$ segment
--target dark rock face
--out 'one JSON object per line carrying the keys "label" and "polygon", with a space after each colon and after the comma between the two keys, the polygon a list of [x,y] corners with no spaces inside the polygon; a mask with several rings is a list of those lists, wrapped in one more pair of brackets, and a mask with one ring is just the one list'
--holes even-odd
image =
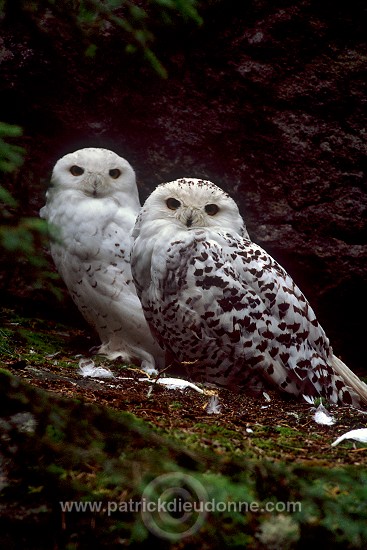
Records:
{"label": "dark rock face", "polygon": [[339,6],[329,1],[304,0],[300,2],[254,0],[247,2],[213,2],[200,11],[205,21],[202,28],[182,24],[176,28],[157,27],[155,49],[170,74],[168,80],[161,80],[137,60],[136,65],[122,54],[118,31],[110,29],[93,58],[84,57],[85,44],[64,21],[58,22],[57,31],[49,32],[56,24],[48,11],[43,18],[43,25],[37,27],[31,19],[8,14],[0,48],[0,66],[6,78],[2,84],[1,119],[24,126],[27,159],[15,182],[10,186],[28,214],[36,214],[43,201],[43,195],[52,166],[59,156],[77,148],[92,145],[110,148],[128,159],[136,170],[143,200],[158,183],[184,176],[204,177],[225,188],[239,202],[251,236],[285,267],[308,297],[331,340],[335,350],[357,372],[364,368],[363,341],[366,325],[363,314],[367,307],[367,210],[365,169],[366,161],[366,99],[365,92],[367,49],[365,39],[366,9],[364,0],[352,0]]}

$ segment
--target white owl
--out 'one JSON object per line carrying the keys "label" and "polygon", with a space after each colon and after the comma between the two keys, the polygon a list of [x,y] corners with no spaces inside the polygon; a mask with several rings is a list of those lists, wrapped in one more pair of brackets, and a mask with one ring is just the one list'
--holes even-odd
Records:
{"label": "white owl", "polygon": [[134,170],[128,162],[110,150],[98,148],[85,148],[66,155],[57,161],[54,167],[45,205],[40,211],[40,216],[48,221],[59,233],[58,238],[50,243],[51,253],[59,273],[63,279],[74,301],[85,318],[97,331],[102,343],[98,351],[112,359],[119,357],[128,362],[138,359],[144,369],[152,369],[163,364],[163,352],[154,339],[145,320],[132,278],[130,265],[131,233],[140,205]]}
{"label": "white owl", "polygon": [[181,364],[185,364],[193,378],[238,390],[242,388],[253,389],[272,385],[285,392],[299,396],[313,397],[321,396],[334,403],[358,405],[367,404],[367,386],[334,355],[327,338],[306,299],[283,268],[261,248],[250,240],[236,204],[224,191],[211,182],[185,178],[158,186],[145,203],[137,220],[133,233],[135,241],[132,250],[131,262],[132,272],[147,320],[160,344]]}

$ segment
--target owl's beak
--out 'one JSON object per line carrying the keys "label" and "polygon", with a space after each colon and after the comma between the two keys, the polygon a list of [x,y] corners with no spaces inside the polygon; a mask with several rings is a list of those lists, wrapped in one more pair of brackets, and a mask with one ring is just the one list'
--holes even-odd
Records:
{"label": "owl's beak", "polygon": [[191,208],[189,207],[184,210],[182,217],[182,221],[186,227],[190,228],[194,225],[200,225],[201,218],[199,209]]}
{"label": "owl's beak", "polygon": [[103,189],[104,179],[102,175],[98,174],[93,174],[90,178],[88,182],[88,187],[90,188],[92,196],[97,197],[99,196],[101,189]]}

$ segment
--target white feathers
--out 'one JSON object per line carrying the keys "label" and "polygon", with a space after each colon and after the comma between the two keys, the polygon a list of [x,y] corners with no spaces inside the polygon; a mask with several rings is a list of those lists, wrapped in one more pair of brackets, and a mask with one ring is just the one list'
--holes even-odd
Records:
{"label": "white feathers", "polygon": [[359,442],[366,443],[367,443],[367,428],[360,428],[362,429],[357,429],[349,431],[344,434],[335,440],[331,445],[331,446],[335,446],[339,444],[341,442],[346,439],[351,439]]}
{"label": "white feathers", "polygon": [[113,378],[114,376],[110,370],[100,366],[96,366],[92,359],[81,358],[79,361],[79,369],[78,373],[84,377],[99,378]]}
{"label": "white feathers", "polygon": [[182,379],[176,378],[169,377],[165,378],[152,379],[146,378],[141,378],[138,380],[152,384],[158,384],[164,386],[168,389],[176,390],[180,390],[182,391],[187,388],[191,388],[200,393],[206,393],[196,385],[188,381]]}
{"label": "white feathers", "polygon": [[[335,419],[323,405],[321,402],[316,409],[314,408],[313,420],[317,423],[324,425],[330,426],[335,424]],[[303,395],[304,400],[311,405],[315,405],[315,397],[306,395]]]}
{"label": "white feathers", "polygon": [[313,396],[311,396],[303,394],[302,396],[307,403],[313,405],[315,401],[315,397]]}
{"label": "white feathers", "polygon": [[313,416],[314,421],[319,424],[327,426],[331,426],[335,424],[335,419],[325,408],[321,403],[317,408]]}
{"label": "white feathers", "polygon": [[134,171],[128,162],[111,151],[104,149],[89,148],[76,151],[61,158],[54,167],[46,204],[39,213],[57,230],[58,238],[50,243],[51,253],[57,268],[78,308],[86,319],[97,330],[102,344],[98,351],[112,359],[119,357],[126,362],[144,362],[144,367],[153,368],[164,363],[163,353],[152,336],[145,320],[132,278],[130,265],[131,233],[140,206]]}
{"label": "white feathers", "polygon": [[212,395],[206,407],[206,410],[207,414],[221,414],[222,410],[221,411],[222,407],[219,401],[219,397],[216,395]]}

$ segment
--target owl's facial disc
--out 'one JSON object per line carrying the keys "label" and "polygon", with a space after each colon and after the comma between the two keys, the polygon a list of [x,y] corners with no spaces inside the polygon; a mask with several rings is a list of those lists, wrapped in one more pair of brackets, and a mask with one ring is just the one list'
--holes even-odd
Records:
{"label": "owl's facial disc", "polygon": [[187,206],[177,199],[173,197],[169,197],[166,201],[166,206],[172,211],[176,212],[175,218],[189,228],[193,227],[202,227],[208,225],[207,215],[213,217],[220,211],[219,207],[213,203],[207,204],[203,207],[200,206],[194,207]]}
{"label": "owl's facial disc", "polygon": [[96,198],[102,197],[107,192],[109,192],[109,188],[108,181],[106,182],[106,178],[103,174],[97,173],[87,173],[85,178],[82,183],[84,192],[88,195],[90,195]]}
{"label": "owl's facial disc", "polygon": [[122,172],[119,168],[110,168],[107,175],[99,171],[100,172],[86,170],[81,166],[74,164],[69,169],[70,174],[75,177],[80,179],[80,187],[82,187],[84,193],[89,196],[98,197],[104,196],[105,192],[109,192],[110,184],[109,178],[116,180],[121,176]]}
{"label": "owl's facial disc", "polygon": [[191,231],[201,228],[210,230],[214,229],[232,231],[237,233],[243,237],[249,238],[237,206],[234,200],[218,186],[209,181],[193,178],[183,178],[160,184],[152,193],[146,202],[147,216],[152,220],[158,217],[162,221],[182,230]]}

